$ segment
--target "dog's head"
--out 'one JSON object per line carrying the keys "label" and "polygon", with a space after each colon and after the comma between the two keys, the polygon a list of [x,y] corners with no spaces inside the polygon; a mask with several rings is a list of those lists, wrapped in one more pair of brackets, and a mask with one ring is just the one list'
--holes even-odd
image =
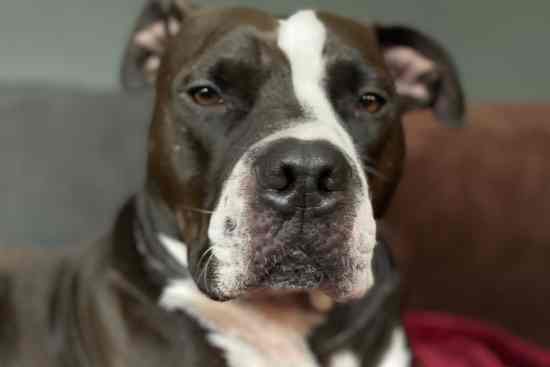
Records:
{"label": "dog's head", "polygon": [[421,33],[407,28],[373,25],[323,12],[301,11],[283,19],[252,9],[198,9],[180,0],[150,1],[146,6],[127,51],[123,72],[125,86],[130,89],[150,84],[156,87],[155,112],[149,142],[148,193],[169,208],[177,220],[180,239],[188,246],[189,269],[200,289],[213,299],[227,300],[258,289],[320,289],[337,300],[360,298],[372,284],[371,259],[376,240],[376,219],[383,213],[398,182],[404,157],[404,146],[401,121],[402,113],[415,108],[432,108],[438,117],[451,125],[460,123],[463,112],[462,92],[453,66],[442,48]]}

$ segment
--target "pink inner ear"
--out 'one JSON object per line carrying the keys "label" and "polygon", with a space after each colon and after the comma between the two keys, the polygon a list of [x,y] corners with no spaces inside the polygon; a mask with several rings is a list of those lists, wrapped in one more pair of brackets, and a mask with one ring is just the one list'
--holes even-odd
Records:
{"label": "pink inner ear", "polygon": [[[155,80],[158,69],[160,65],[160,60],[161,56],[164,51],[167,38],[166,31],[166,26],[164,22],[160,21],[151,24],[145,28],[137,32],[134,37],[133,41],[137,47],[146,51],[149,55],[143,65],[143,71],[146,79],[151,82]],[[180,26],[178,21],[174,18],[170,18],[168,24],[168,30],[171,36],[176,35],[179,31]]]}
{"label": "pink inner ear", "polygon": [[156,22],[136,33],[134,37],[134,41],[137,46],[146,50],[153,53],[159,53],[163,51],[166,35],[164,23],[160,22]]}
{"label": "pink inner ear", "polygon": [[436,72],[436,64],[432,61],[410,47],[391,47],[384,52],[384,56],[387,64],[395,80],[395,83],[398,94],[414,99],[422,103],[428,103],[431,98],[430,93],[426,84],[426,76]]}

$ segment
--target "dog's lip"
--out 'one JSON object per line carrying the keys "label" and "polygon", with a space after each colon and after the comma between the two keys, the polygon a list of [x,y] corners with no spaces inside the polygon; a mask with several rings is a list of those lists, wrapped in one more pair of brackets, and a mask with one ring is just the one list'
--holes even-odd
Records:
{"label": "dog's lip", "polygon": [[199,287],[208,297],[214,300],[222,302],[230,301],[235,299],[254,300],[260,300],[275,299],[280,297],[285,298],[290,296],[297,297],[307,295],[311,306],[318,311],[322,311],[330,309],[337,303],[349,303],[363,298],[367,292],[369,288],[368,284],[362,284],[349,290],[344,290],[336,285],[327,282],[321,284],[317,287],[311,288],[303,288],[299,287],[293,288],[275,287],[246,285],[230,294],[217,291],[209,287]]}
{"label": "dog's lip", "polygon": [[364,297],[370,288],[367,283],[361,284],[350,289],[342,288],[337,282],[336,284],[331,281],[326,280],[314,287],[309,288],[307,287],[287,287],[267,286],[249,285],[240,290],[239,294],[232,297],[233,298],[255,299],[281,297],[285,297],[291,295],[308,295],[309,299],[316,309],[321,309],[332,308],[334,304],[339,303],[343,304],[356,301]]}

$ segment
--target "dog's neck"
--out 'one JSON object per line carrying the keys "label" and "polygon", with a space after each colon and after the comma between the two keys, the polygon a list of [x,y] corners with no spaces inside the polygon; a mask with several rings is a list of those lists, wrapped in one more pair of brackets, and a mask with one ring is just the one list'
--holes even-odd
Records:
{"label": "dog's neck", "polygon": [[157,303],[163,291],[171,280],[189,277],[187,268],[178,263],[161,241],[161,234],[173,236],[165,218],[161,218],[162,211],[146,193],[142,192],[130,199],[120,211],[110,235],[111,240],[106,244],[110,247],[105,250],[107,255],[106,263],[110,264],[114,271],[120,274],[134,288],[138,290],[149,298],[151,302]]}
{"label": "dog's neck", "polygon": [[171,238],[176,237],[175,224],[171,224],[167,209],[163,208],[146,194],[143,193],[135,197],[134,202],[135,215],[133,229],[136,248],[144,260],[146,270],[150,275],[153,281],[160,286],[164,286],[171,280],[179,280],[188,278],[190,276],[186,265],[186,251],[182,243],[178,244],[181,248],[170,251],[170,244]]}

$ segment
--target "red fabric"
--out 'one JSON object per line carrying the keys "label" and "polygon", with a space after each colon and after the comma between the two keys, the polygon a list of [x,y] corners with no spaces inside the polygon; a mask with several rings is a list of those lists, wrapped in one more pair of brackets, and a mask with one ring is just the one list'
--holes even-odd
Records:
{"label": "red fabric", "polygon": [[484,323],[446,314],[429,312],[407,312],[403,318],[404,324],[417,365],[425,367],[550,367],[550,351],[529,343],[499,328]]}

